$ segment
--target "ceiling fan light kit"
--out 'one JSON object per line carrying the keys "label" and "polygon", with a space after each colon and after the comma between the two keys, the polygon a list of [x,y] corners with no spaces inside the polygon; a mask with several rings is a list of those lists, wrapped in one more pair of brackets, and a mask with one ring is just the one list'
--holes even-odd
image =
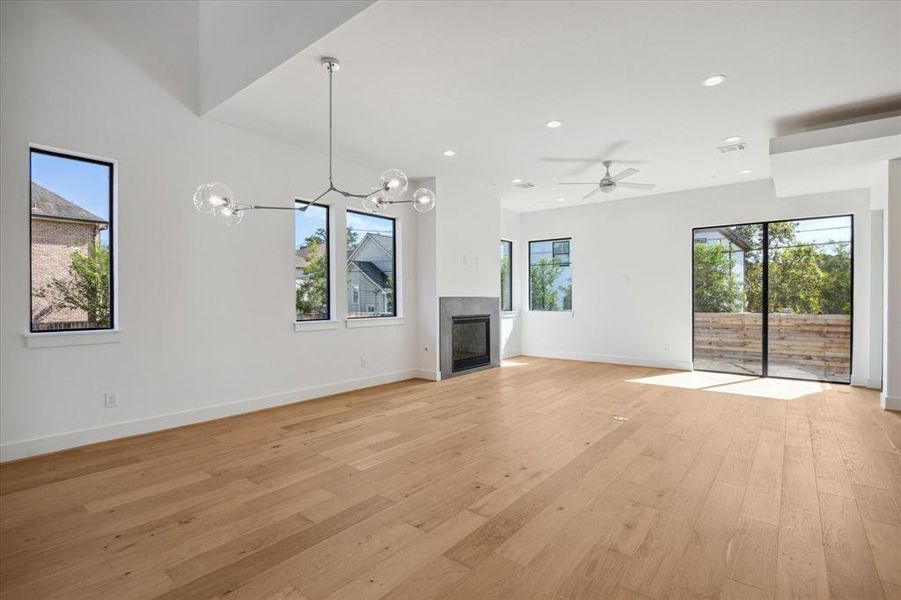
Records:
{"label": "ceiling fan light kit", "polygon": [[233,191],[226,184],[218,182],[203,184],[196,189],[193,199],[194,206],[198,212],[211,216],[223,225],[237,225],[243,220],[244,212],[252,210],[278,210],[305,211],[329,193],[334,192],[346,198],[359,198],[364,209],[373,213],[382,212],[392,204],[411,204],[416,211],[422,213],[428,212],[434,208],[437,200],[434,191],[427,188],[420,188],[413,192],[409,200],[400,200],[410,184],[407,175],[399,169],[388,169],[381,174],[378,184],[373,190],[367,193],[352,193],[335,186],[333,177],[333,75],[341,68],[340,61],[331,57],[322,57],[320,63],[327,72],[329,77],[329,186],[314,199],[296,198],[304,202],[301,206],[274,206],[239,203]]}

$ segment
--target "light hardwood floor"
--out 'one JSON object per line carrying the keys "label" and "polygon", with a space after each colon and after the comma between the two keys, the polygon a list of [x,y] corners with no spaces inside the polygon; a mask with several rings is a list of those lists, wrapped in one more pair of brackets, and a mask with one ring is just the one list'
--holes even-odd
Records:
{"label": "light hardwood floor", "polygon": [[825,386],[822,392],[786,400],[629,381],[664,374],[661,370],[519,357],[512,366],[437,383],[414,380],[0,466],[0,590],[3,598],[310,599],[428,599],[557,598],[628,599],[901,598],[901,415],[881,412],[875,392],[844,386]]}

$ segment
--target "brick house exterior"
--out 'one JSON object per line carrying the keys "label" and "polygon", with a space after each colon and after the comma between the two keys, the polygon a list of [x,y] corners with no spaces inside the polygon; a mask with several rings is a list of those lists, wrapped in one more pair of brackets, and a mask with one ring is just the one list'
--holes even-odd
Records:
{"label": "brick house exterior", "polygon": [[49,313],[47,301],[34,295],[34,291],[41,289],[57,278],[68,278],[72,252],[76,251],[87,254],[90,245],[99,238],[100,232],[108,227],[107,221],[32,181],[31,188],[31,266],[32,288],[32,329],[55,329],[64,323],[76,327],[87,327],[85,311],[70,309]]}

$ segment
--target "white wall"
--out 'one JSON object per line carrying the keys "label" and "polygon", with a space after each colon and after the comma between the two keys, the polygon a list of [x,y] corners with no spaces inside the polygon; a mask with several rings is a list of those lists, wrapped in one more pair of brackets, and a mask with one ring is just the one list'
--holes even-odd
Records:
{"label": "white wall", "polygon": [[901,410],[901,158],[888,161],[886,207],[884,213],[883,308],[883,391],[881,397],[882,408],[893,410]]}
{"label": "white wall", "polygon": [[438,296],[499,296],[499,283],[500,273],[499,260],[500,202],[499,197],[474,190],[459,181],[448,178],[438,178],[437,185],[440,190],[441,200],[436,210],[437,220],[436,236],[437,258],[437,286]]}
{"label": "white wall", "polygon": [[513,294],[512,295],[512,312],[502,313],[502,324],[501,339],[502,357],[509,357],[521,354],[522,322],[521,311],[527,300],[521,292],[523,279],[526,275],[527,271],[520,267],[527,263],[522,262],[521,214],[502,208],[501,213],[501,229],[500,238],[513,242],[512,256],[513,268],[511,273]]}
{"label": "white wall", "polygon": [[[245,201],[289,205],[295,194],[311,195],[325,185],[326,157],[201,119],[128,56],[71,13],[52,4],[2,2],[0,64],[0,149],[0,281],[0,447],[4,459],[175,425],[416,375],[416,260],[403,264],[404,325],[294,332],[293,219],[284,213],[250,213],[237,228],[221,228],[194,212],[190,199],[197,184],[215,180],[226,181]],[[29,143],[37,143],[118,160],[120,343],[53,348],[26,348],[22,338],[29,325],[28,178]],[[368,189],[381,169],[341,164],[341,184],[351,189]],[[417,215],[406,207],[398,209],[403,257],[410,257],[417,242]],[[117,390],[121,407],[103,409],[103,392]],[[345,309],[344,294],[337,294],[339,318]],[[361,354],[369,364],[361,368]]]}
{"label": "white wall", "polygon": [[[860,190],[798,197],[787,200],[777,200],[770,180],[522,214],[522,241],[572,236],[573,312],[549,313],[523,311],[522,354],[688,369],[691,365],[691,236],[693,227],[822,215],[854,213],[855,241],[853,373],[855,383],[865,383],[869,375],[869,324],[870,216],[868,191]],[[521,281],[521,298],[526,299],[527,281]],[[520,271],[527,261],[524,250]]]}

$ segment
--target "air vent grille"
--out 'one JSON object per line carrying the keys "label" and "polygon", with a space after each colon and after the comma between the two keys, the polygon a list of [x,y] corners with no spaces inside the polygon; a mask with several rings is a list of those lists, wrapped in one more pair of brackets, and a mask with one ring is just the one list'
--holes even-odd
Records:
{"label": "air vent grille", "polygon": [[513,184],[514,187],[521,189],[529,189],[537,187],[533,183],[526,181],[524,181],[519,183]]}
{"label": "air vent grille", "polygon": [[743,150],[746,148],[746,144],[744,142],[741,142],[733,144],[717,147],[717,149],[719,152],[724,154]]}

